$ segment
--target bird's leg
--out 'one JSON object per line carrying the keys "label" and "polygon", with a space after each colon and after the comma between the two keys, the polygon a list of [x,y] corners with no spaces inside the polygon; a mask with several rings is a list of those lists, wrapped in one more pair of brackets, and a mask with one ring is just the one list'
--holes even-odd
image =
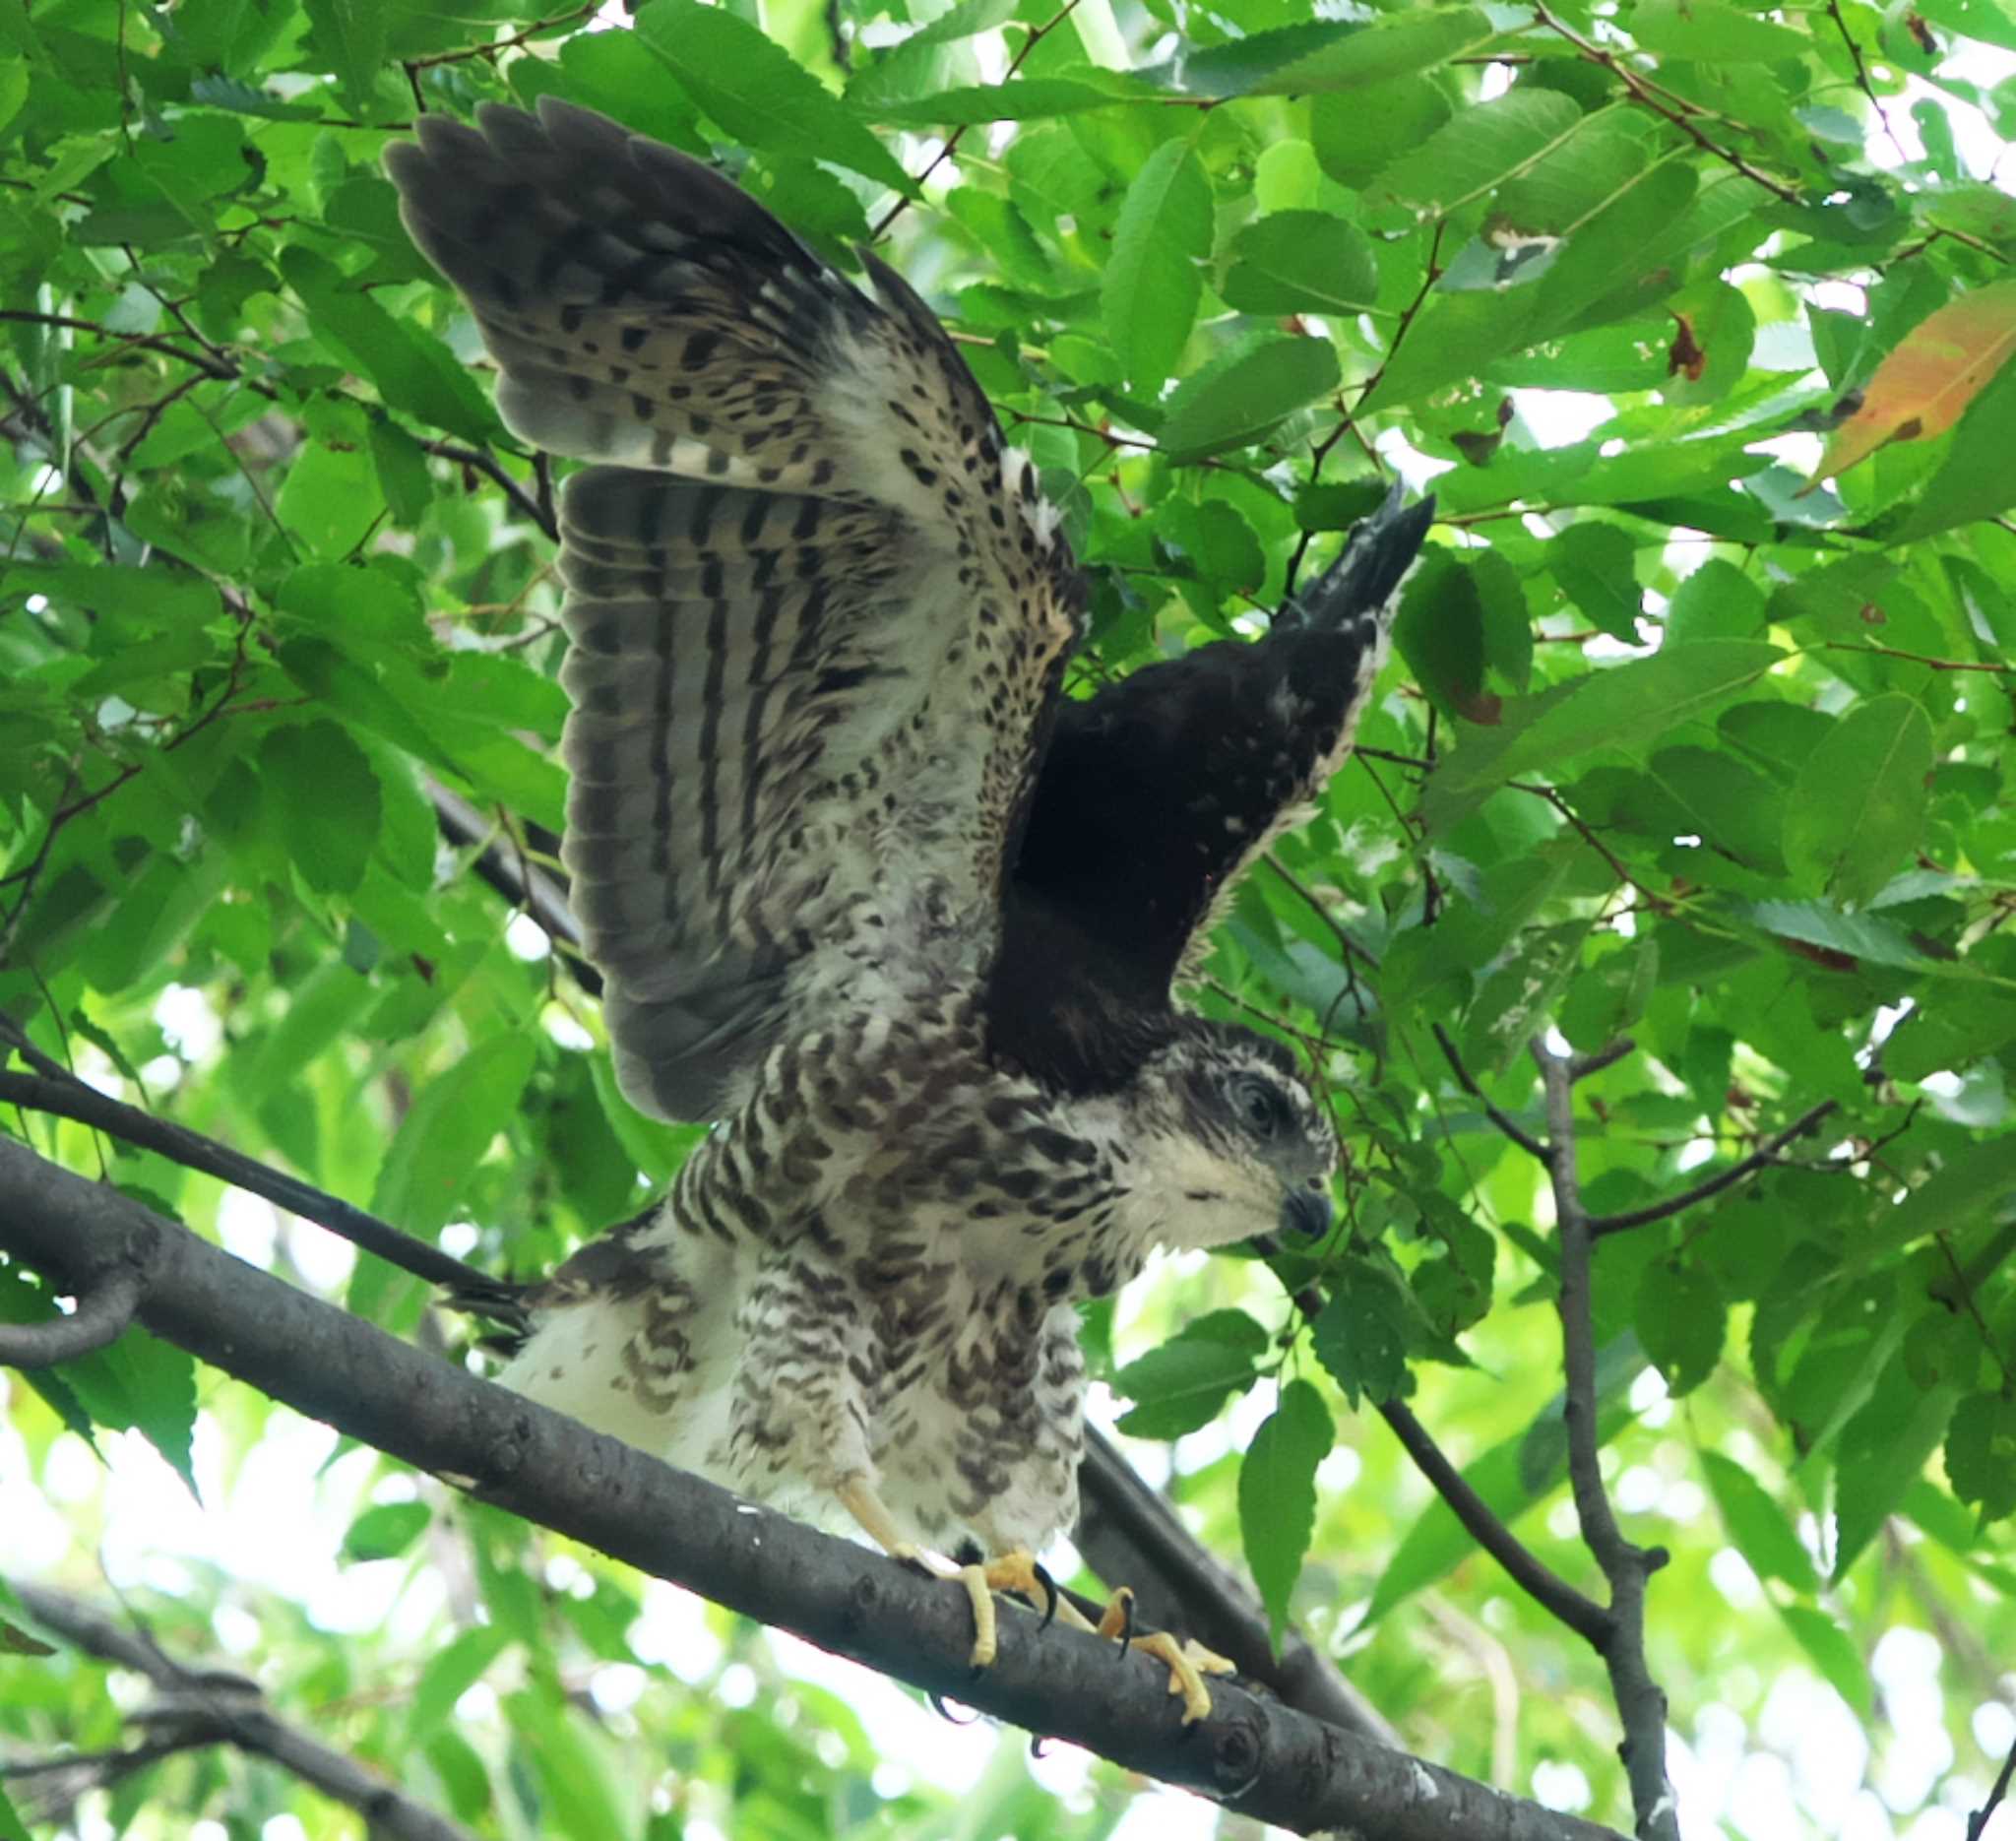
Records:
{"label": "bird's leg", "polygon": [[891,1557],[918,1566],[940,1578],[959,1581],[969,1593],[976,1630],[970,1660],[975,1670],[990,1667],[997,1653],[997,1616],[991,1594],[1007,1590],[1045,1605],[1045,1617],[1156,1657],[1169,1670],[1169,1692],[1184,1697],[1183,1724],[1194,1724],[1208,1714],[1212,1705],[1204,1675],[1234,1673],[1234,1665],[1191,1639],[1181,1642],[1165,1630],[1142,1636],[1131,1636],[1133,1591],[1123,1587],[1113,1595],[1097,1623],[1085,1616],[1055,1585],[1030,1553],[1021,1549],[983,1564],[959,1565],[907,1541],[868,1478],[856,1473],[838,1486],[837,1496],[858,1524]]}
{"label": "bird's leg", "polygon": [[997,1619],[992,1597],[991,1568],[976,1565],[961,1566],[907,1540],[867,1477],[857,1473],[844,1480],[836,1491],[840,1501],[857,1523],[891,1557],[919,1567],[937,1577],[960,1582],[969,1594],[976,1632],[969,1660],[976,1671],[991,1666],[998,1649]]}
{"label": "bird's leg", "polygon": [[1066,1623],[1120,1642],[1126,1649],[1140,1651],[1162,1661],[1170,1673],[1168,1692],[1184,1696],[1183,1724],[1193,1724],[1207,1716],[1213,1703],[1202,1677],[1208,1674],[1233,1674],[1236,1666],[1192,1639],[1178,1640],[1166,1630],[1140,1636],[1132,1636],[1133,1589],[1122,1586],[1112,1595],[1097,1623],[1085,1618],[1068,1600],[1059,1599],[1058,1616]]}

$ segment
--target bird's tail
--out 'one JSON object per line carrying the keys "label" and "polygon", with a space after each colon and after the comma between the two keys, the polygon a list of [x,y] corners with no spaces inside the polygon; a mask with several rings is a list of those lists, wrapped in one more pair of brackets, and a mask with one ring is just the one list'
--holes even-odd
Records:
{"label": "bird's tail", "polygon": [[1377,509],[1351,529],[1344,550],[1328,569],[1275,615],[1274,627],[1337,630],[1362,614],[1384,615],[1389,609],[1401,583],[1414,563],[1434,518],[1435,500],[1430,493],[1410,506],[1403,503],[1403,487],[1397,482]]}

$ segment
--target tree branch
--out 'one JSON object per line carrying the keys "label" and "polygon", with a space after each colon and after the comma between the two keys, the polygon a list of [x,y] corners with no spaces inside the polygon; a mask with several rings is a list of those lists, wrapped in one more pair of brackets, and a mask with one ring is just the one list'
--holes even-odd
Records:
{"label": "tree branch", "polygon": [[1433,1036],[1463,1089],[1479,1102],[1487,1116],[1507,1138],[1544,1166],[1550,1163],[1549,1151],[1489,1100],[1465,1064],[1445,1029],[1438,1023],[1431,1026]]}
{"label": "tree branch", "polygon": [[[209,1138],[111,1098],[59,1069],[52,1075],[28,1075],[0,1070],[0,1102],[81,1122],[266,1199],[422,1279],[445,1288],[467,1302],[481,1302],[490,1292],[501,1309],[510,1288],[502,1282],[400,1231],[372,1215]],[[19,1365],[8,1359],[0,1343],[0,1364]]]}
{"label": "tree branch", "polygon": [[120,1260],[137,1259],[149,1278],[138,1315],[152,1331],[285,1404],[497,1505],[848,1658],[1035,1731],[1066,1739],[1132,1769],[1207,1795],[1243,1813],[1304,1833],[1351,1827],[1392,1841],[1444,1841],[1465,1834],[1500,1841],[1617,1841],[1611,1831],[1538,1807],[1221,1683],[1208,1719],[1184,1728],[1167,1696],[1165,1672],[1095,1637],[1006,1611],[998,1662],[976,1682],[968,1666],[972,1614],[963,1592],[765,1509],[438,1361],[275,1280],[121,1195],[61,1170],[13,1140],[0,1140],[0,1248],[65,1287],[87,1289]]}
{"label": "tree branch", "polygon": [[[156,1730],[138,1762],[152,1762],[147,1752],[188,1749],[200,1745],[226,1744],[271,1760],[335,1801],[360,1812],[376,1841],[474,1841],[470,1831],[410,1798],[381,1776],[272,1714],[257,1683],[233,1671],[193,1668],[172,1658],[152,1639],[86,1601],[47,1587],[15,1581],[15,1594],[38,1623],[90,1655],[147,1677],[161,1698],[126,1717]],[[117,1753],[108,1762],[133,1758],[136,1753]]]}
{"label": "tree branch", "polygon": [[142,1292],[142,1276],[136,1268],[124,1264],[103,1274],[91,1290],[78,1294],[76,1309],[68,1315],[36,1322],[0,1325],[0,1365],[22,1369],[36,1368],[83,1357],[113,1342],[131,1322]]}
{"label": "tree branch", "polygon": [[1593,1239],[1670,1218],[1726,1190],[1776,1160],[1785,1147],[1813,1129],[1839,1108],[1837,1102],[1830,1100],[1818,1104],[1753,1153],[1726,1171],[1678,1194],[1641,1208],[1613,1215],[1589,1218],[1585,1224]]}
{"label": "tree branch", "polygon": [[1572,1106],[1573,1064],[1569,1058],[1553,1055],[1536,1039],[1531,1050],[1541,1069],[1548,1121],[1548,1172],[1555,1205],[1560,1250],[1559,1312],[1562,1326],[1565,1423],[1571,1492],[1583,1537],[1611,1587],[1604,1640],[1597,1645],[1607,1670],[1624,1734],[1619,1749],[1629,1783],[1640,1841],[1679,1841],[1676,1807],[1666,1767],[1666,1697],[1651,1675],[1644,1648],[1644,1607],[1648,1577],[1668,1560],[1664,1550],[1643,1550],[1626,1540],[1615,1517],[1601,1476],[1596,1397],[1596,1352],[1592,1310],[1593,1235],[1579,1189]]}
{"label": "tree branch", "polygon": [[1610,1619],[1605,1610],[1554,1573],[1519,1540],[1449,1460],[1418,1420],[1402,1401],[1379,1402],[1378,1409],[1408,1454],[1470,1534],[1533,1599],[1601,1652],[1608,1638]]}

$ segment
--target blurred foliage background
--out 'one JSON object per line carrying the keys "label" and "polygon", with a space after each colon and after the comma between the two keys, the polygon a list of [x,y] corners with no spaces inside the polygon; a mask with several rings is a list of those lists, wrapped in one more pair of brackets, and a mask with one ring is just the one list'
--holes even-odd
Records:
{"label": "blurred foliage background", "polygon": [[[1577,1089],[1579,1164],[1598,1216],[1655,1208],[1812,1118],[1757,1174],[1695,1208],[1603,1237],[1595,1273],[1606,1476],[1632,1535],[1673,1555],[1650,1588],[1650,1660],[1669,1695],[1684,1834],[1958,1841],[2016,1733],[2016,1450],[2015,813],[2011,809],[2016,204],[2005,190],[2016,18],[2000,0],[1753,8],[1710,0],[1306,10],[1294,1],[662,1],[542,18],[509,0],[48,0],[0,12],[0,1009],[43,1055],[494,1269],[532,1274],[647,1198],[694,1140],[633,1114],[612,1090],[593,1003],[438,830],[431,787],[461,794],[527,862],[562,817],[550,481],[490,410],[473,326],[406,240],[377,158],[415,113],[556,93],[722,163],[834,263],[870,236],[946,318],[1015,439],[1034,450],[1091,577],[1092,632],[1073,688],[1263,621],[1398,476],[1441,511],[1356,760],[1240,898],[1196,1001],[1284,1031],[1327,1082],[1351,1155],[1341,1231],[1310,1258],[1171,1263],[1086,1326],[1106,1418],[1207,1546],[1251,1570],[1421,1753],[1557,1807],[1629,1825],[1601,1666],[1479,1555],[1363,1402],[1399,1392],[1521,1536],[1573,1580],[1594,1579],[1563,1486],[1548,1188],[1464,1088],[1433,1032],[1515,1121],[1543,1130],[1530,1040],[1632,1049]],[[1029,1761],[1021,1735],[940,1727],[906,1694],[483,1511],[133,1334],[87,1363],[1,1383],[0,1561],[145,1621],[174,1654],[254,1673],[277,1708],[486,1837],[1049,1837],[1239,1832],[1239,1823],[1067,1753]],[[0,1646],[0,1753],[17,1816],[77,1836],[355,1837],[362,1821],[275,1767],[204,1746],[130,1758],[146,1694],[130,1670]],[[399,1333],[463,1347],[411,1279],[158,1156],[16,1108],[3,1128]],[[50,1311],[36,1275],[0,1262],[0,1315]],[[1252,1439],[1269,1441],[1268,1487],[1240,1486]]]}

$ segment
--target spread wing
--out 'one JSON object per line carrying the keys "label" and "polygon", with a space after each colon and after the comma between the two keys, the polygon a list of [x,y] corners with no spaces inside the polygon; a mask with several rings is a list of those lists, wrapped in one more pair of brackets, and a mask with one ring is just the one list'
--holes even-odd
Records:
{"label": "spread wing", "polygon": [[845,985],[866,913],[895,892],[930,911],[992,921],[1082,603],[1075,565],[1026,458],[1004,447],[988,403],[931,313],[889,268],[864,255],[872,294],[852,286],[729,182],[683,155],[547,96],[536,115],[485,106],[474,129],[431,116],[385,156],[413,241],[466,296],[501,372],[498,407],[515,433],[554,454],[597,463],[567,479],[561,498],[571,789],[564,853],[589,953],[607,979],[606,1016],[625,1092],[644,1109],[668,1117],[710,1117],[808,992]]}
{"label": "spread wing", "polygon": [[[1278,614],[1263,640],[1214,642],[1175,660],[1149,666],[1059,711],[1011,884],[1002,946],[989,985],[988,1011],[993,1040],[1027,1065],[1074,1085],[1106,1085],[1122,1075],[1134,1050],[1126,1039],[1133,1020],[1166,1015],[1172,983],[1194,966],[1240,877],[1279,833],[1301,820],[1345,757],[1387,644],[1398,589],[1434,517],[1431,498],[1403,509],[1397,488],[1378,511],[1355,527],[1338,562]],[[1037,1002],[1035,992],[1056,989],[1058,966],[1082,972],[1067,1001]]]}

